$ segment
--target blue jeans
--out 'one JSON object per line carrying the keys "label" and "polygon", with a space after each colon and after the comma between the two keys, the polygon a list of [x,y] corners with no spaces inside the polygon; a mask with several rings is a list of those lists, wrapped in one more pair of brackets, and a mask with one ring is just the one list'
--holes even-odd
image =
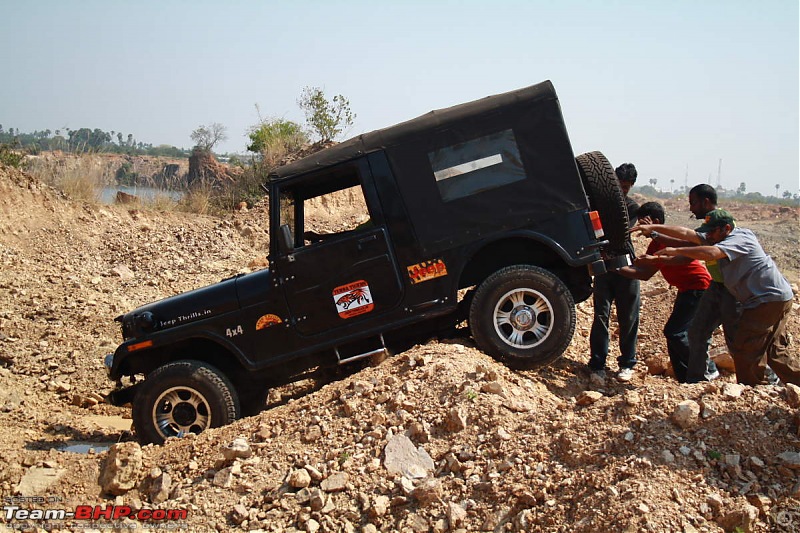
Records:
{"label": "blue jeans", "polygon": [[695,315],[699,303],[705,291],[701,290],[688,290],[677,294],[674,303],[672,312],[664,328],[663,332],[666,338],[669,357],[677,380],[682,383],[686,382],[690,350],[688,336],[688,329]]}
{"label": "blue jeans", "polygon": [[723,326],[726,344],[731,347],[741,313],[741,307],[722,283],[712,281],[709,287],[704,293],[698,304],[695,316],[690,325],[688,332],[689,350],[690,350],[686,376],[686,382],[691,383],[705,381],[708,375],[716,370],[716,366],[709,358],[708,351],[712,334],[719,325]]}
{"label": "blue jeans", "polygon": [[591,370],[601,370],[605,368],[609,347],[609,319],[612,302],[616,302],[617,316],[619,327],[619,345],[621,354],[617,361],[620,369],[625,368],[632,368],[636,363],[636,349],[638,330],[640,301],[639,280],[626,278],[616,273],[611,272],[595,277],[593,298],[594,304],[594,318],[590,335],[590,344],[591,354],[589,364]]}

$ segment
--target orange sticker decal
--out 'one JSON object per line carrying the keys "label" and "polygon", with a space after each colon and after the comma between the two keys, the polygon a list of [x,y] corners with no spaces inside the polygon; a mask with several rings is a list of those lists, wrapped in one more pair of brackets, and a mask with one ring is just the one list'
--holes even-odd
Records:
{"label": "orange sticker decal", "polygon": [[430,261],[427,261],[413,265],[407,267],[408,274],[412,284],[416,284],[436,278],[448,275],[445,263],[440,259]]}
{"label": "orange sticker decal", "polygon": [[372,311],[374,306],[369,287],[366,281],[359,280],[348,284],[337,287],[332,291],[333,299],[340,317],[345,319]]}
{"label": "orange sticker decal", "polygon": [[256,330],[261,330],[272,326],[278,324],[282,324],[282,319],[276,315],[272,314],[268,314],[260,317],[256,324]]}

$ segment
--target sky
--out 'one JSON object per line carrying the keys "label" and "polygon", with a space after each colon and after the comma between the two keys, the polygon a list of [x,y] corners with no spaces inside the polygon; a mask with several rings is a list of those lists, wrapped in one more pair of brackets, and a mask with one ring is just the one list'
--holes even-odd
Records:
{"label": "sky", "polygon": [[798,0],[624,0],[338,1],[74,0],[0,1],[0,124],[23,131],[88,128],[131,133],[141,142],[191,148],[191,132],[199,126],[220,123],[227,128],[228,140],[215,147],[215,152],[246,153],[247,132],[263,118],[280,118],[305,123],[297,101],[305,87],[320,87],[328,97],[345,95],[357,119],[340,140],[392,125],[441,108],[551,80],[556,88],[575,155],[600,149],[615,166],[628,161],[638,166],[640,186],[656,180],[656,187],[665,190],[704,182],[735,189],[744,181],[747,192],[797,193],[800,185]]}

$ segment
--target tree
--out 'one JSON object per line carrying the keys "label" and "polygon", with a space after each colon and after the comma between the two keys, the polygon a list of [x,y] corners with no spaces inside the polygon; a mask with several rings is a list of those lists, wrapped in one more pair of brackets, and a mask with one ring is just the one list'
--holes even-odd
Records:
{"label": "tree", "polygon": [[226,127],[219,123],[213,123],[209,126],[201,125],[191,133],[190,138],[195,142],[195,146],[206,152],[211,152],[214,146],[218,143],[227,139]]}
{"label": "tree", "polygon": [[782,197],[789,200],[792,196],[792,194],[790,190],[784,190]]}
{"label": "tree", "polygon": [[736,191],[738,195],[744,195],[746,192],[746,183],[742,181]]}
{"label": "tree", "polygon": [[650,185],[652,185],[654,189],[656,185],[658,180],[655,178],[650,178],[649,181]]}
{"label": "tree", "polygon": [[341,134],[344,128],[352,127],[356,115],[351,112],[349,101],[342,95],[334,96],[330,103],[320,88],[314,87],[305,87],[297,103],[305,113],[306,120],[313,132],[324,142],[331,141]]}

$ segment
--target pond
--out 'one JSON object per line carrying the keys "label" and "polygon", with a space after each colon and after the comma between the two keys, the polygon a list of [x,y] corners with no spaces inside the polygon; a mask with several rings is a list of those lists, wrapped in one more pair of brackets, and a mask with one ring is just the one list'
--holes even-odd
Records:
{"label": "pond", "polygon": [[182,191],[166,190],[158,188],[139,186],[140,187],[117,185],[116,186],[104,187],[101,193],[100,201],[105,204],[110,204],[114,203],[118,191],[120,191],[135,196],[144,202],[148,202],[160,196],[167,196],[176,201],[180,200],[183,196]]}

